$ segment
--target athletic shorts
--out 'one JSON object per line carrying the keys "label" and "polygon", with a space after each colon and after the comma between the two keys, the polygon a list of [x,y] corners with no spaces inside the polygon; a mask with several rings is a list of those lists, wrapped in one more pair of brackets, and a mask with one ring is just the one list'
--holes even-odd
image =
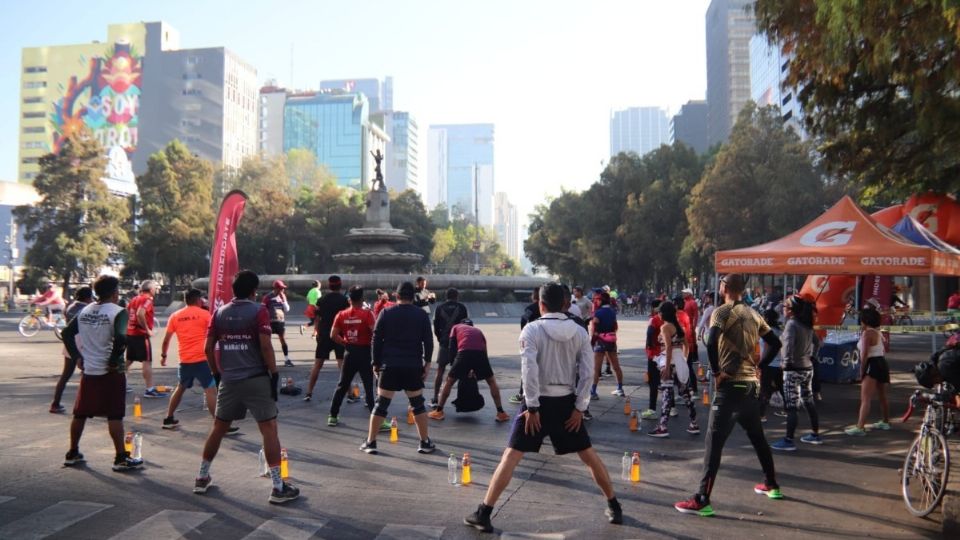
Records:
{"label": "athletic shorts", "polygon": [[451,357],[448,347],[438,346],[437,349],[437,358],[436,360],[439,367],[445,367],[449,365],[453,360]]}
{"label": "athletic shorts", "polygon": [[890,383],[890,377],[889,368],[885,358],[886,357],[868,357],[865,371],[865,375],[873,378],[880,383]]}
{"label": "athletic shorts", "polygon": [[593,351],[596,353],[604,353],[608,352],[617,353],[617,344],[604,341],[598,339],[593,346]]}
{"label": "athletic shorts", "polygon": [[459,351],[453,361],[451,369],[448,377],[459,380],[467,377],[471,370],[475,373],[476,380],[485,380],[494,376],[486,351],[474,350],[468,350],[464,351]]}
{"label": "athletic shorts", "polygon": [[248,410],[257,422],[269,421],[276,418],[278,414],[277,404],[272,398],[270,385],[272,380],[269,375],[265,374],[236,381],[222,381],[218,392],[215,417],[223,421],[232,421],[244,419]]}
{"label": "athletic shorts", "polygon": [[271,333],[283,336],[285,333],[285,321],[271,321],[270,324],[271,329]]}
{"label": "athletic shorts", "polygon": [[104,417],[110,420],[121,420],[125,416],[126,380],[124,373],[109,373],[102,375],[92,375],[82,374],[73,412],[74,416],[87,418],[98,417]]}
{"label": "athletic shorts", "polygon": [[[515,417],[511,430],[508,446],[513,449],[523,452],[539,452],[545,437],[549,436],[556,455],[560,455],[582,451],[591,447],[591,442],[586,430],[586,421],[582,422],[579,431],[571,433],[564,426],[575,408],[575,395],[571,394],[567,396],[557,397],[540,396],[540,412],[541,430],[532,436],[525,433],[525,419],[522,414]],[[525,403],[521,410],[526,410]]]}
{"label": "athletic shorts", "polygon": [[203,389],[214,388],[215,382],[207,361],[202,362],[186,363],[181,363],[178,368],[178,379],[180,384],[186,389],[192,388],[194,379],[196,379],[198,384]]}
{"label": "athletic shorts", "polygon": [[397,368],[388,366],[381,371],[379,379],[378,387],[385,390],[396,391],[416,391],[424,388],[423,375],[423,370],[419,368]]}
{"label": "athletic shorts", "polygon": [[370,345],[363,346],[355,345],[345,345],[344,360],[346,362],[360,363],[366,365],[370,365],[372,361],[372,350]]}
{"label": "athletic shorts", "polygon": [[318,335],[315,355],[315,359],[324,360],[329,359],[329,355],[332,350],[335,354],[335,358],[340,359],[344,358],[344,346],[335,342],[330,338],[328,332],[325,336]]}
{"label": "athletic shorts", "polygon": [[126,359],[129,361],[152,362],[152,348],[149,336],[141,335],[126,335]]}

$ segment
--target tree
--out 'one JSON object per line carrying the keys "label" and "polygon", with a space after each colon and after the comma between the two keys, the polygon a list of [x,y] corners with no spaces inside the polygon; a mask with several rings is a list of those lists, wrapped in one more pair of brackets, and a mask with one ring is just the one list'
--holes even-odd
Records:
{"label": "tree", "polygon": [[402,249],[415,253],[419,253],[424,256],[423,263],[429,263],[434,243],[434,235],[437,228],[427,211],[418,193],[410,188],[400,193],[391,192],[391,225],[396,228],[404,230],[405,234],[410,235],[410,243]]}
{"label": "tree", "polygon": [[950,193],[960,189],[960,67],[960,23],[958,2],[951,0],[812,0],[758,0],[755,5],[758,27],[790,57],[786,86],[797,89],[807,130],[822,141],[819,148],[826,166],[861,189],[867,202],[892,200],[930,189]]}
{"label": "tree", "polygon": [[34,185],[41,199],[35,206],[19,206],[14,209],[14,215],[23,228],[26,239],[33,243],[24,256],[26,266],[60,279],[65,293],[70,290],[70,282],[84,280],[96,274],[103,266],[119,263],[121,253],[127,246],[129,239],[126,228],[131,218],[127,199],[110,194],[102,179],[106,164],[105,152],[98,142],[85,130],[68,137],[57,154],[47,154],[39,159],[40,172],[34,180]]}
{"label": "tree", "polygon": [[579,283],[588,277],[582,264],[583,234],[580,221],[585,213],[589,219],[591,213],[584,211],[581,194],[563,191],[560,196],[536,207],[535,213],[530,216],[530,223],[528,227],[528,237],[524,242],[524,250],[527,256],[534,265],[547,268],[551,272]]}
{"label": "tree", "polygon": [[729,143],[721,149],[712,165],[693,190],[687,212],[693,245],[686,252],[710,256],[717,250],[747,247],[782,237],[808,222],[822,212],[825,204],[823,179],[812,164],[810,148],[802,142],[793,130],[785,129],[778,110],[772,107],[758,109],[751,101],[742,110],[731,133]]}
{"label": "tree", "polygon": [[129,266],[143,275],[158,272],[165,274],[173,285],[204,273],[208,266],[208,256],[215,223],[214,204],[212,199],[213,183],[213,167],[209,162],[193,155],[181,142],[174,140],[163,149],[149,156],[147,172],[137,178],[140,200],[139,225]]}

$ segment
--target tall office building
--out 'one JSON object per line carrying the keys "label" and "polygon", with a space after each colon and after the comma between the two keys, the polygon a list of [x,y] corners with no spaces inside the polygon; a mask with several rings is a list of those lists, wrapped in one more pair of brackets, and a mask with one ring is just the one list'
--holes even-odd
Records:
{"label": "tall office building", "polygon": [[804,140],[807,136],[802,124],[802,109],[797,97],[797,91],[793,88],[784,89],[785,80],[789,70],[790,56],[782,53],[780,47],[770,44],[765,34],[755,34],[750,41],[751,99],[756,102],[758,106],[773,106],[779,109],[785,125],[791,128]]}
{"label": "tall office building", "polygon": [[671,125],[671,143],[679,141],[693,148],[697,154],[704,154],[709,147],[707,141],[707,126],[708,106],[705,100],[691,100],[682,106],[679,113],[672,118]]}
{"label": "tall office building", "polygon": [[750,40],[756,31],[751,0],[712,0],[706,12],[707,99],[708,107],[708,145],[726,141],[741,109],[750,98]]}
{"label": "tall office building", "polygon": [[320,81],[320,90],[340,90],[350,93],[363,93],[369,102],[369,114],[385,111],[393,110],[393,78],[388,76],[382,84],[378,78],[345,79],[327,80]]}
{"label": "tall office building", "polygon": [[419,159],[419,131],[418,124],[414,117],[407,112],[395,111],[385,111],[370,116],[373,122],[380,125],[389,138],[385,145],[384,173],[388,188],[399,192],[409,189],[416,191],[423,199],[423,187],[420,182]]}
{"label": "tall office building", "polygon": [[507,255],[515,260],[519,260],[520,254],[520,248],[518,216],[517,207],[510,202],[506,193],[502,192],[496,192],[494,199],[494,228],[499,241]]}
{"label": "tall office building", "polygon": [[658,148],[663,144],[669,144],[669,121],[665,110],[657,107],[634,107],[612,113],[610,121],[610,155],[614,156],[622,152],[634,152],[641,156]]}
{"label": "tall office building", "polygon": [[284,112],[288,91],[277,86],[271,82],[261,88],[259,93],[260,95],[258,129],[258,150],[262,155],[270,157],[284,154],[283,142],[284,126]]}
{"label": "tall office building", "polygon": [[493,226],[494,180],[494,124],[489,124],[430,125],[428,136],[427,206],[430,210],[440,204],[445,204],[451,213],[459,211],[468,216],[478,216],[480,226]]}
{"label": "tall office building", "polygon": [[378,150],[386,156],[387,134],[378,126],[369,120],[369,104],[364,94],[335,91],[287,95],[284,107],[283,126],[283,152],[296,148],[312,150],[319,164],[325,165],[336,178],[339,185],[360,190],[368,189],[375,176],[375,162],[370,153]]}
{"label": "tall office building", "polygon": [[109,153],[114,146],[123,149],[137,174],[145,171],[149,155],[161,149],[174,138],[180,139],[198,156],[233,167],[239,166],[245,156],[255,153],[257,146],[257,86],[255,69],[226,48],[179,49],[179,33],[165,22],[109,25],[107,43],[23,48],[22,53],[19,182],[31,182],[38,171],[38,158],[47,152],[58,151],[66,137],[82,128],[89,129]]}

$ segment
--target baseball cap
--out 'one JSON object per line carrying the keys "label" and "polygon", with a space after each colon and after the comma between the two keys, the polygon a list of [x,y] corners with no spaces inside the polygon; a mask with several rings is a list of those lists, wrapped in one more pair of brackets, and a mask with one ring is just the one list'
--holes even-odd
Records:
{"label": "baseball cap", "polygon": [[279,288],[284,289],[288,288],[286,284],[281,280],[275,280],[272,285],[275,288]]}
{"label": "baseball cap", "polygon": [[681,292],[683,294],[693,295],[693,293],[692,289],[688,288],[684,288]]}

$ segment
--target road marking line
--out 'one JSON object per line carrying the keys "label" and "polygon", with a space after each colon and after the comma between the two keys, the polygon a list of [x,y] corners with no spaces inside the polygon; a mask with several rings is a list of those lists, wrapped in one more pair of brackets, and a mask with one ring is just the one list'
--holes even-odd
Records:
{"label": "road marking line", "polygon": [[381,531],[375,540],[439,540],[443,535],[444,527],[417,526],[409,525],[387,524]]}
{"label": "road marking line", "polygon": [[7,502],[14,499],[16,497],[8,496],[0,496],[0,504]]}
{"label": "road marking line", "polygon": [[127,540],[131,538],[148,538],[152,540],[174,540],[182,537],[215,515],[211,513],[182,511],[163,510],[111,538],[111,540]]}
{"label": "road marking line", "polygon": [[37,540],[50,536],[104,510],[114,505],[77,501],[61,501],[56,504],[12,522],[0,528],[0,539]]}
{"label": "road marking line", "polygon": [[500,536],[500,540],[565,540],[565,535],[557,533],[513,533],[505,532]]}
{"label": "road marking line", "polygon": [[328,522],[323,519],[312,519],[292,517],[281,517],[266,521],[255,530],[243,538],[243,540],[308,540]]}

